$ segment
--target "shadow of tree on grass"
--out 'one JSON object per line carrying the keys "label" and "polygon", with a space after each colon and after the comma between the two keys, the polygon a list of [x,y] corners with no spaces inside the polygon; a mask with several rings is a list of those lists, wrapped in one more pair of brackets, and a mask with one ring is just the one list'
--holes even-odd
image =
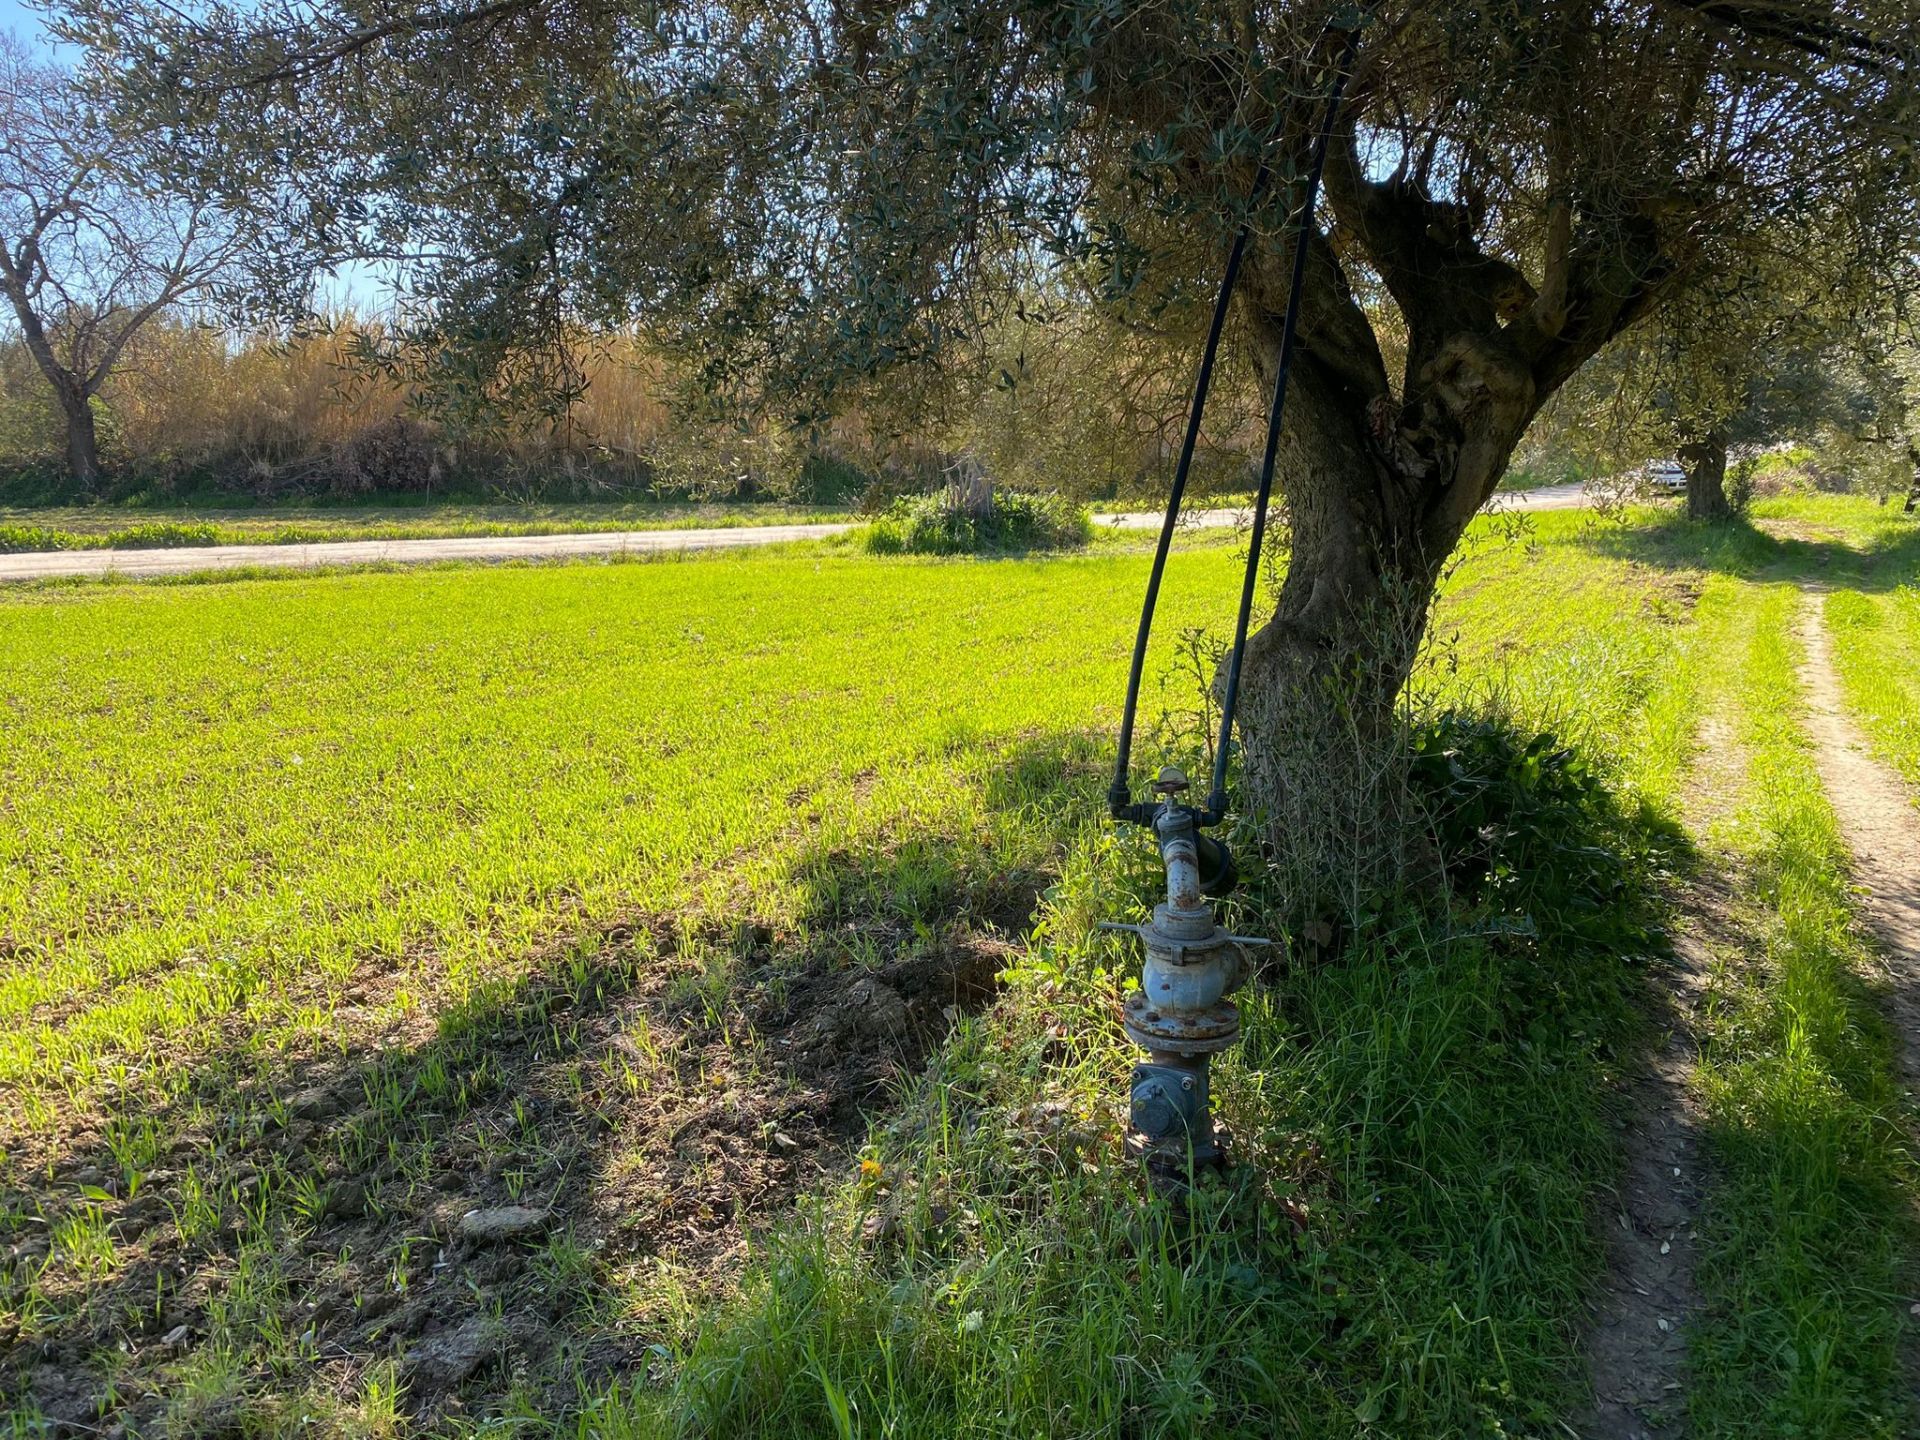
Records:
{"label": "shadow of tree on grass", "polygon": [[1652,523],[1624,523],[1598,516],[1578,533],[1578,543],[1595,552],[1658,568],[1708,571],[1754,580],[1818,577],[1862,591],[1885,591],[1920,581],[1920,522],[1859,548],[1823,526],[1752,519],[1744,516],[1713,523],[1695,522],[1668,515]]}
{"label": "shadow of tree on grass", "polygon": [[192,1058],[192,1081],[144,1115],[151,1151],[135,1158],[92,1129],[36,1167],[0,1170],[0,1400],[52,1434],[93,1434],[118,1425],[206,1434],[350,1413],[382,1384],[424,1423],[521,1405],[562,1414],[614,1375],[643,1370],[701,1295],[722,1288],[754,1231],[787,1213],[800,1195],[852,1167],[868,1126],[959,1016],[983,1006],[1030,919],[1057,836],[1100,803],[1092,738],[1069,732],[999,743],[979,789],[990,814],[1020,808],[1026,844],[907,822],[850,852],[801,835],[784,862],[797,913],[784,917],[650,914],[555,940],[522,971],[480,980],[455,1002],[412,1010],[391,1004],[402,977],[369,967],[345,996],[353,1015],[335,1048],[264,1063],[245,1016],[234,1016],[219,1046]]}

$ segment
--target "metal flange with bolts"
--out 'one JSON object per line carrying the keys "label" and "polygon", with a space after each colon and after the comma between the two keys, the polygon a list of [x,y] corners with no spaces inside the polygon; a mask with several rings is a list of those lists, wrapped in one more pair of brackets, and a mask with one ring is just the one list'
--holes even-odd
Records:
{"label": "metal flange with bolts", "polygon": [[1141,986],[1125,1002],[1122,1022],[1130,1039],[1148,1053],[1132,1075],[1127,1145],[1130,1154],[1145,1161],[1151,1174],[1178,1185],[1189,1167],[1216,1166],[1223,1158],[1212,1120],[1209,1075],[1211,1057],[1238,1042],[1239,1010],[1227,997],[1250,973],[1245,947],[1271,944],[1265,938],[1231,935],[1217,924],[1207,891],[1231,880],[1231,865],[1203,876],[1203,848],[1224,859],[1227,852],[1200,836],[1195,812],[1177,799],[1189,786],[1185,774],[1169,766],[1161,771],[1152,789],[1163,796],[1152,824],[1167,874],[1167,897],[1146,924],[1103,923],[1101,928],[1139,934],[1145,947]]}

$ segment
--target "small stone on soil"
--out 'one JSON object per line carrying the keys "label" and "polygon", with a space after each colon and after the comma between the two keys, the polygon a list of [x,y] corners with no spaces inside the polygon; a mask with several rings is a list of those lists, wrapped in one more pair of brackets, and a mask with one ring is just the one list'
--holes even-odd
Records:
{"label": "small stone on soil", "polygon": [[412,1348],[406,1361],[410,1380],[433,1389],[451,1388],[460,1384],[479,1367],[491,1348],[486,1317],[477,1315],[420,1340]]}
{"label": "small stone on soil", "polygon": [[517,1205],[470,1210],[462,1216],[459,1225],[460,1233],[466,1238],[483,1243],[499,1242],[535,1233],[545,1228],[549,1219],[547,1212]]}
{"label": "small stone on soil", "polygon": [[341,1108],[338,1098],[327,1088],[316,1087],[296,1094],[288,1103],[289,1112],[293,1118],[303,1120],[319,1120],[335,1118],[339,1115]]}

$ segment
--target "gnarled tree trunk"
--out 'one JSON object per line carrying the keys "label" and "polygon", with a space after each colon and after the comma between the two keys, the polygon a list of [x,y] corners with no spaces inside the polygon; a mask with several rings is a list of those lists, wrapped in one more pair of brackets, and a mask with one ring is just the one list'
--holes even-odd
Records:
{"label": "gnarled tree trunk", "polygon": [[[1425,845],[1404,784],[1409,754],[1397,706],[1415,664],[1440,576],[1469,522],[1490,499],[1514,449],[1539,407],[1580,365],[1652,304],[1666,276],[1651,221],[1616,216],[1602,232],[1585,232],[1565,199],[1546,212],[1544,266],[1539,285],[1477,243],[1473,210],[1433,196],[1417,172],[1371,179],[1350,130],[1329,151],[1325,196],[1341,227],[1340,253],[1318,232],[1311,238],[1277,478],[1291,520],[1291,551],[1275,613],[1249,644],[1242,682],[1243,797],[1260,816],[1288,909],[1347,913],[1375,890],[1417,873],[1406,865]],[[1284,245],[1260,248],[1247,261],[1241,294],[1268,377],[1276,360],[1291,265]],[[1390,293],[1405,323],[1406,360],[1398,384],[1391,378],[1378,338],[1348,281],[1340,254],[1360,252]]]}
{"label": "gnarled tree trunk", "polygon": [[[1547,135],[1534,281],[1494,249],[1483,197],[1434,181],[1432,143],[1383,176],[1362,157],[1358,126],[1349,112],[1331,133],[1321,199],[1337,223],[1330,231],[1312,214],[1292,376],[1276,479],[1291,525],[1291,551],[1274,615],[1249,641],[1240,696],[1244,804],[1258,815],[1290,909],[1339,910],[1393,876],[1403,854],[1406,750],[1395,708],[1416,660],[1440,574],[1469,522],[1489,498],[1537,408],[1598,350],[1652,306],[1673,275],[1651,198],[1574,183],[1575,136],[1564,126]],[[1161,72],[1129,61],[1161,53],[1156,7],[1134,7],[1096,56],[1097,104],[1150,129],[1173,121],[1177,90],[1143,79]],[[1254,228],[1238,293],[1270,382],[1292,271],[1289,223]],[[1343,40],[1329,28],[1316,82],[1296,87],[1292,104],[1273,117],[1268,173],[1288,176],[1288,211],[1297,215],[1320,123],[1322,86]],[[1406,353],[1400,377],[1391,377],[1379,337],[1349,278],[1349,267],[1391,295]],[[1223,82],[1195,81],[1221,116],[1238,116],[1242,99]]]}
{"label": "gnarled tree trunk", "polygon": [[1733,512],[1724,487],[1727,463],[1727,444],[1725,434],[1716,428],[1682,446],[1678,455],[1687,473],[1687,514],[1691,520],[1716,521],[1730,518]]}
{"label": "gnarled tree trunk", "polygon": [[70,476],[83,490],[91,492],[98,484],[103,474],[99,455],[95,419],[89,399],[78,385],[70,384],[64,385],[56,384],[56,393],[65,419],[67,460]]}
{"label": "gnarled tree trunk", "polygon": [[[1289,909],[1347,912],[1402,873],[1420,832],[1406,814],[1405,775],[1408,752],[1397,704],[1417,659],[1439,577],[1467,524],[1490,497],[1540,398],[1526,357],[1496,337],[1455,334],[1412,371],[1405,400],[1356,394],[1316,341],[1296,352],[1279,466],[1291,530],[1291,550],[1275,613],[1248,643],[1240,708],[1246,793],[1262,811]],[[1253,316],[1269,376],[1277,351],[1281,314],[1264,308]]]}

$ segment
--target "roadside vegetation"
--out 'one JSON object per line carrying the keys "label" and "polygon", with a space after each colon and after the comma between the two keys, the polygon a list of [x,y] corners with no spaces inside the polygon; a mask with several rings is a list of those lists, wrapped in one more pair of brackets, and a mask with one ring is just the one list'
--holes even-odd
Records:
{"label": "roadside vegetation", "polygon": [[1086,508],[1056,493],[1039,494],[987,490],[972,498],[948,492],[899,498],[869,524],[862,537],[866,549],[876,554],[918,554],[941,555],[1020,552],[1082,548],[1093,539],[1093,525]]}
{"label": "roadside vegetation", "polygon": [[0,553],[103,549],[129,549],[246,544],[311,544],[338,541],[529,535],[851,522],[859,518],[846,507],[741,501],[711,502],[545,503],[541,504],[410,503],[332,507],[265,506],[252,510],[188,510],[167,518],[141,518],[144,512],[119,508],[0,509]]}

